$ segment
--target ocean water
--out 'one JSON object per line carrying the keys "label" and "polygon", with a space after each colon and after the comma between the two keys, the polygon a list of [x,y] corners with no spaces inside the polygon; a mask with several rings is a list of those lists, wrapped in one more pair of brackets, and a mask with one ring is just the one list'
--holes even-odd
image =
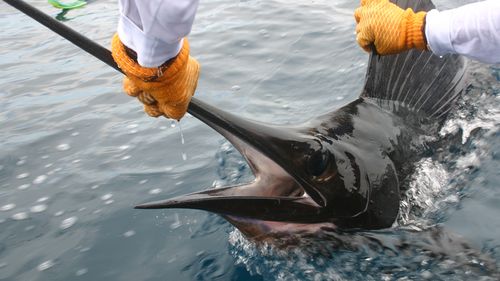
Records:
{"label": "ocean water", "polygon": [[[175,196],[216,186],[251,181],[252,175],[244,160],[226,140],[195,118],[188,116],[179,122],[146,117],[138,102],[121,93],[121,76],[105,65],[1,1],[0,6],[0,172],[0,280],[371,280],[498,280],[500,261],[500,194],[499,186],[500,66],[471,63],[470,88],[441,131],[441,137],[451,139],[434,154],[418,162],[401,206],[400,218],[391,230],[325,234],[320,237],[305,237],[292,247],[278,248],[271,244],[256,244],[246,239],[219,216],[200,211],[182,210],[133,210],[136,204]],[[362,89],[368,56],[355,43],[353,12],[359,1],[207,0],[201,2],[190,39],[193,56],[203,65],[196,95],[199,99],[244,117],[275,124],[296,124],[337,108],[356,98]],[[117,22],[117,1],[90,1],[86,7],[62,15],[43,0],[29,2],[101,44],[108,47]],[[451,8],[470,1],[441,1],[435,2],[440,9]]]}

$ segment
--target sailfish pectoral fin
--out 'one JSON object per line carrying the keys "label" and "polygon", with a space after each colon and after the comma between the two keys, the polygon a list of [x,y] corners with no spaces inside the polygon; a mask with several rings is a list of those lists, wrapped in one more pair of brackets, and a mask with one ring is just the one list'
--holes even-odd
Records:
{"label": "sailfish pectoral fin", "polygon": [[276,197],[245,195],[235,195],[232,189],[244,187],[242,186],[232,186],[189,194],[166,200],[142,204],[134,207],[138,209],[154,209],[173,208],[196,209],[208,211],[222,215],[235,216],[268,221],[282,221],[302,223],[308,223],[324,221],[327,217],[323,209],[316,204],[308,197]]}

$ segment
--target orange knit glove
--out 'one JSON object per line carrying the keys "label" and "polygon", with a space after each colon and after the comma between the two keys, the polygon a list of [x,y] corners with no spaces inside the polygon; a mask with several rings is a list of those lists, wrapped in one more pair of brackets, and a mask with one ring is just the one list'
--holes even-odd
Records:
{"label": "orange knit glove", "polygon": [[141,66],[127,55],[125,48],[116,33],[112,40],[112,55],[118,66],[123,70],[126,75],[123,81],[123,86],[126,93],[131,96],[136,97],[144,104],[144,109],[147,114],[153,117],[163,116],[178,120],[182,118],[185,114],[189,103],[196,89],[198,80],[200,67],[198,62],[189,55],[189,46],[187,38],[184,38],[184,42],[182,48],[177,56],[169,63],[156,68],[147,68]]}
{"label": "orange knit glove", "polygon": [[404,10],[386,0],[361,0],[361,6],[356,9],[354,15],[357,23],[356,30],[358,44],[367,52],[371,51],[371,45],[373,44],[378,54],[385,55],[398,53],[413,48],[421,50],[426,50],[426,44],[423,30],[423,26],[426,12],[420,12],[416,13],[410,8]]}

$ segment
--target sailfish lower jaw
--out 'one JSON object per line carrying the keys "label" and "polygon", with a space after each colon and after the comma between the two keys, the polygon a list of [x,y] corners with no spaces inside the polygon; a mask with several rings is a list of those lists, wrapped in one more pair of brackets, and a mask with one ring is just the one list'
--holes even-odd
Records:
{"label": "sailfish lower jaw", "polygon": [[[195,209],[204,210],[226,216],[238,217],[266,221],[288,222],[299,223],[311,223],[324,222],[330,220],[328,213],[325,208],[319,206],[307,196],[262,196],[257,193],[251,194],[252,189],[258,191],[262,189],[255,183],[252,184],[219,188],[203,191],[181,196],[166,200],[142,204],[134,207],[138,209],[163,209],[168,208]],[[235,195],[241,190],[245,190],[243,195]]]}

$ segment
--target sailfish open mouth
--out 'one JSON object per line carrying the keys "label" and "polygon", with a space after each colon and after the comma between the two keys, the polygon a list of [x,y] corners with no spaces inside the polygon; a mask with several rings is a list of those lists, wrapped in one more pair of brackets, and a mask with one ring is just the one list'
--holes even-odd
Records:
{"label": "sailfish open mouth", "polygon": [[255,180],[248,184],[218,188],[189,194],[166,200],[142,204],[135,207],[141,209],[184,208],[204,210],[224,215],[243,217],[262,220],[304,223],[323,222],[346,214],[337,214],[330,208],[325,208],[323,195],[306,181],[301,179],[300,173],[294,168],[301,159],[295,159],[293,155],[303,155],[295,151],[314,150],[318,145],[317,141],[306,134],[279,127],[273,127],[244,119],[200,102],[194,106],[200,107],[192,112],[197,112],[196,117],[223,135],[238,149],[248,162],[255,176]]}

